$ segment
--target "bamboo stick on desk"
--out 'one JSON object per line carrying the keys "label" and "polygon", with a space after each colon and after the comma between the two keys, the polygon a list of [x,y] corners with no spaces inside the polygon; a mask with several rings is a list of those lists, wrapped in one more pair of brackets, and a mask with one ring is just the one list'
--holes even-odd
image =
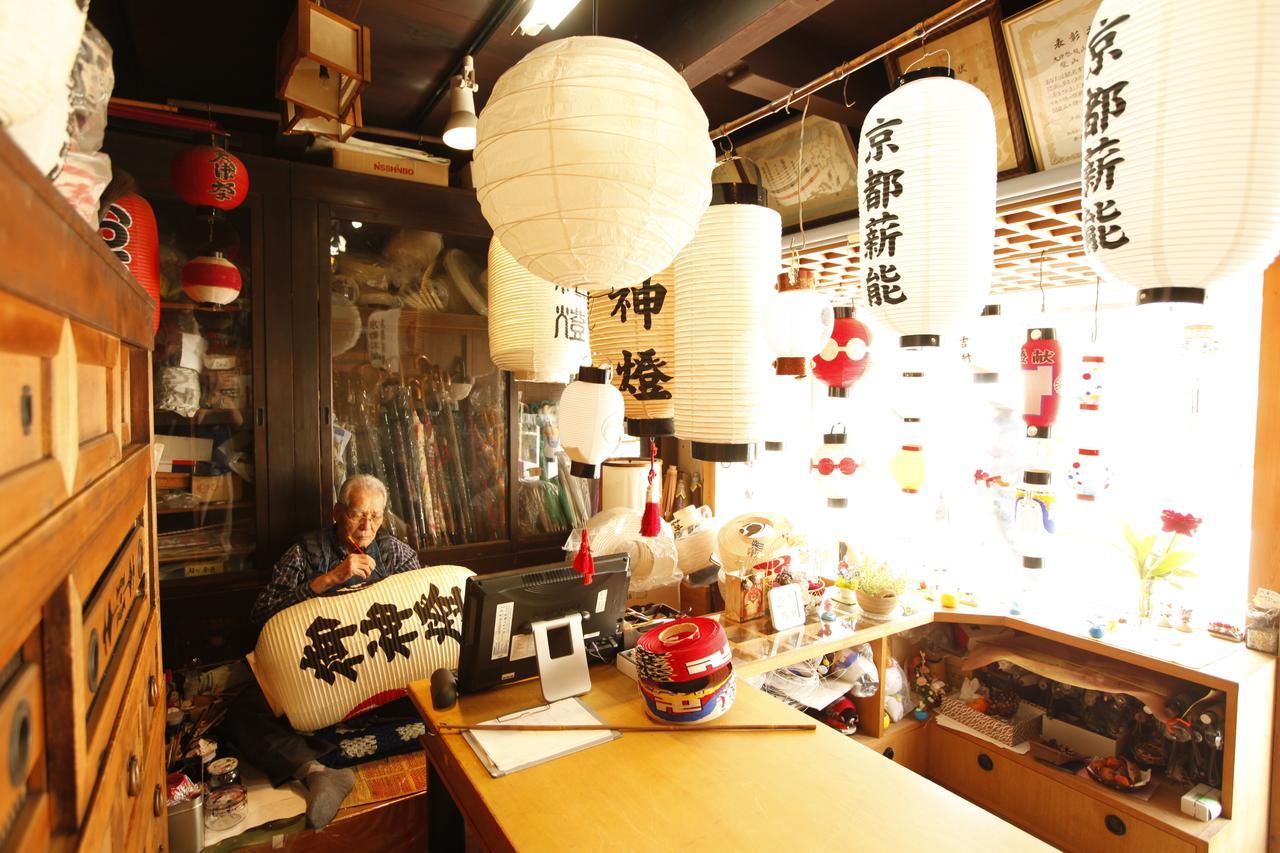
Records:
{"label": "bamboo stick on desk", "polygon": [[468,731],[541,731],[549,732],[570,731],[614,731],[631,733],[652,732],[708,732],[786,732],[815,731],[816,723],[803,724],[744,724],[736,725],[658,724],[641,726],[629,725],[514,725],[488,724],[466,725],[440,724],[436,727],[439,734],[456,734]]}

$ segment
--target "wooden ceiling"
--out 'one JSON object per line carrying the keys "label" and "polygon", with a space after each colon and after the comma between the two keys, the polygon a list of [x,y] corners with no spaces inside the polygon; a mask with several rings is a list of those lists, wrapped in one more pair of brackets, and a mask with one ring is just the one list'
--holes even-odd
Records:
{"label": "wooden ceiling", "polygon": [[[686,76],[713,126],[733,119],[899,33],[950,5],[947,0],[602,0],[582,0],[557,29],[529,38],[516,31],[532,0],[325,0],[323,5],[372,29],[374,79],[362,102],[365,124],[438,136],[447,117],[448,99],[436,97],[468,48],[486,29],[493,34],[474,52],[478,83],[477,107],[481,109],[495,79],[528,51],[549,40],[592,32],[594,14],[597,33],[632,40],[663,56]],[[117,96],[145,101],[188,100],[259,110],[276,110],[274,62],[277,42],[296,4],[287,0],[93,0],[89,16],[114,46]],[[823,92],[831,113],[857,133],[864,110],[889,90],[884,68],[875,64],[851,76],[846,87],[834,86]],[[1032,0],[1003,0],[1002,13],[1011,14],[1031,5]],[[778,116],[742,132],[745,140],[786,118]],[[839,105],[842,98],[856,102],[850,110]]]}

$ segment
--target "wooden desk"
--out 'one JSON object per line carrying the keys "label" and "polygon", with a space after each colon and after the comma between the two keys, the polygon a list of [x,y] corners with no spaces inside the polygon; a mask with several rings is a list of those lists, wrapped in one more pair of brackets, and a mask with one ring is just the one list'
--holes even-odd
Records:
{"label": "wooden desk", "polygon": [[[461,849],[458,811],[488,850],[670,850],[678,838],[681,849],[806,850],[853,847],[876,850],[898,847],[909,834],[911,849],[968,850],[978,838],[984,848],[1006,851],[1051,849],[1033,837],[933,783],[821,726],[813,733],[636,733],[494,780],[460,735],[434,735],[438,723],[474,723],[543,703],[537,680],[462,698],[456,707],[442,713],[432,708],[428,681],[411,682],[409,692],[429,728],[424,740],[428,761],[429,838],[440,849]],[[593,690],[582,699],[605,720],[615,725],[642,725],[648,722],[635,683],[612,668],[592,667]],[[809,718],[739,681],[735,706],[719,720],[725,723],[810,722]]]}

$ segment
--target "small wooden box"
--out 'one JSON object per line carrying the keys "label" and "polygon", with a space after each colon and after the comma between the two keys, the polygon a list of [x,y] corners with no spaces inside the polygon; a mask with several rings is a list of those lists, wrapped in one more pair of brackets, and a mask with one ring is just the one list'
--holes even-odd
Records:
{"label": "small wooden box", "polygon": [[408,158],[390,156],[342,148],[334,148],[332,152],[332,164],[334,168],[350,171],[441,186],[449,186],[449,167],[447,163],[438,163]]}
{"label": "small wooden box", "polygon": [[188,473],[162,472],[155,473],[155,482],[157,490],[190,490],[192,475]]}
{"label": "small wooden box", "polygon": [[197,502],[202,503],[218,503],[231,502],[239,499],[242,495],[242,487],[240,478],[234,474],[228,473],[223,475],[213,476],[205,476],[193,475],[191,479],[191,491]]}
{"label": "small wooden box", "polygon": [[1045,709],[1028,702],[1022,702],[1011,719],[1006,719],[985,714],[968,707],[964,702],[952,697],[945,697],[940,709],[941,713],[1003,744],[1011,746],[1017,745],[1040,735]]}

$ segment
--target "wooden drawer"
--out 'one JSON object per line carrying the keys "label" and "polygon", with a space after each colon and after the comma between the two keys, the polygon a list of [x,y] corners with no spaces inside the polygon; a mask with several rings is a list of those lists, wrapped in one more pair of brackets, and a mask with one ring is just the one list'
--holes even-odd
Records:
{"label": "wooden drawer", "polygon": [[1158,851],[1162,853],[1193,853],[1196,845],[1123,809],[1091,797],[1055,780],[1049,773],[1022,766],[997,747],[980,745],[940,726],[930,726],[930,775],[935,781],[1064,850],[1097,853],[1108,851]]}
{"label": "wooden drawer", "polygon": [[[45,772],[45,722],[42,674],[39,662],[28,658],[25,653],[15,656],[3,669],[4,688],[0,693],[0,782],[0,849],[42,849],[49,833]],[[38,643],[33,639],[32,647],[38,651]]]}

